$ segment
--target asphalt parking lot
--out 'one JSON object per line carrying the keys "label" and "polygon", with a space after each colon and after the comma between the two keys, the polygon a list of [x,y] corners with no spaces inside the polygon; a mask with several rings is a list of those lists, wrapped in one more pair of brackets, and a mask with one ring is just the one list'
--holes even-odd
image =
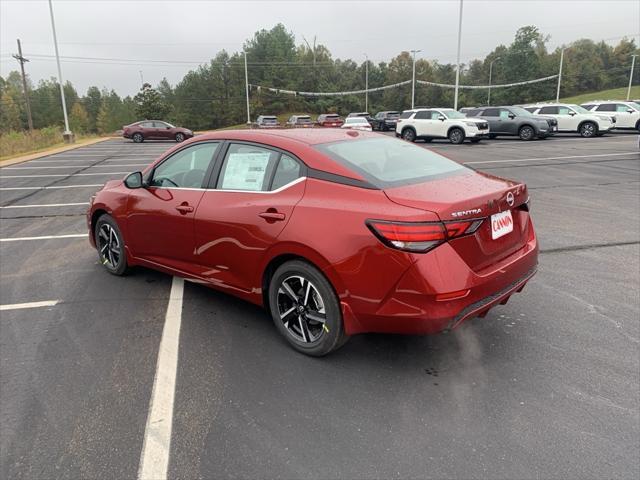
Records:
{"label": "asphalt parking lot", "polygon": [[[495,140],[457,146],[435,141],[428,146],[474,168],[527,182],[532,197],[532,213],[542,249],[538,274],[524,291],[483,318],[469,321],[454,333],[429,337],[360,335],[329,357],[314,359],[296,353],[279,337],[268,315],[258,308],[196,284],[185,283],[169,469],[170,478],[636,478],[640,477],[640,438],[640,157],[637,134],[613,134],[591,140],[564,134],[544,141]],[[123,279],[104,272],[87,240],[84,214],[90,194],[106,181],[143,167],[174,143],[134,143],[116,139],[0,169],[0,425],[1,478],[133,478],[137,477],[159,346],[172,282],[171,277],[144,268]],[[14,307],[33,302],[51,302],[44,306]]]}

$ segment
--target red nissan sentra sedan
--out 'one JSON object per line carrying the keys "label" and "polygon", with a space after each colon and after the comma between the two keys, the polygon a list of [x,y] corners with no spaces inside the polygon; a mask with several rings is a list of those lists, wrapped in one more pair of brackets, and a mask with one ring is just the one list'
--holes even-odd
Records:
{"label": "red nissan sentra sedan", "polygon": [[538,247],[530,215],[527,189],[524,184],[476,172],[423,147],[377,134],[353,131],[296,129],[276,131],[225,131],[199,136],[168,151],[144,171],[131,174],[122,181],[109,181],[92,199],[87,218],[91,242],[98,250],[100,261],[109,272],[121,276],[130,266],[141,265],[189,278],[263,306],[270,312],[276,327],[295,349],[310,355],[324,355],[341,346],[350,335],[365,332],[428,334],[453,329],[470,317],[484,316],[491,307],[506,303],[512,294],[521,290],[536,271]]}

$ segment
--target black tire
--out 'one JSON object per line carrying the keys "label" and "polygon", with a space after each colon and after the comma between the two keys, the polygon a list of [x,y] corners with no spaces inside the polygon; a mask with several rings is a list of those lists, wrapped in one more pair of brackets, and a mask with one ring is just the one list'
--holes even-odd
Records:
{"label": "black tire", "polygon": [[293,348],[304,354],[312,356],[323,356],[335,350],[344,344],[348,338],[344,331],[340,303],[330,283],[320,271],[311,265],[301,260],[292,260],[281,265],[274,273],[269,283],[269,307],[272,318],[277,329]]}
{"label": "black tire", "polygon": [[144,140],[144,136],[142,135],[143,134],[138,132],[134,134],[133,133],[132,139],[134,143],[142,143]]}
{"label": "black tire", "polygon": [[118,226],[114,218],[107,214],[103,214],[97,221],[93,232],[99,259],[100,262],[109,273],[120,276],[125,275],[129,269],[126,256],[124,239]]}
{"label": "black tire", "polygon": [[453,144],[461,144],[464,142],[465,136],[464,131],[460,128],[456,127],[454,128],[453,128],[449,131],[448,136],[449,141]]}
{"label": "black tire", "polygon": [[525,125],[521,127],[520,128],[518,134],[520,139],[524,141],[528,141],[532,140],[535,136],[535,132],[533,128],[531,126]]}
{"label": "black tire", "polygon": [[412,129],[414,128],[405,128],[402,132],[402,137],[405,141],[414,142],[415,142],[416,138],[416,134],[415,130]]}
{"label": "black tire", "polygon": [[180,143],[184,141],[185,139],[185,137],[183,133],[178,132],[175,136],[175,141],[178,143]]}
{"label": "black tire", "polygon": [[388,129],[385,123],[383,122],[382,121],[380,128],[381,131],[384,132],[388,131]]}
{"label": "black tire", "polygon": [[579,128],[579,132],[582,137],[587,138],[593,137],[597,135],[598,135],[598,129],[596,124],[592,122],[588,121],[583,123],[582,123]]}
{"label": "black tire", "polygon": [[640,119],[636,124],[635,129],[636,127],[636,131],[637,129],[640,134]]}

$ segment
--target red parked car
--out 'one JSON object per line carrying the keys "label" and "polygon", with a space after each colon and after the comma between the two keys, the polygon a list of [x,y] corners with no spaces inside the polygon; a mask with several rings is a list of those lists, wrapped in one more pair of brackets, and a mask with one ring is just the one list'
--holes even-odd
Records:
{"label": "red parked car", "polygon": [[529,211],[529,197],[525,184],[477,172],[422,147],[378,134],[336,129],[296,129],[276,131],[224,131],[203,135],[169,150],[142,172],[134,172],[123,180],[110,181],[93,197],[87,215],[91,243],[97,248],[100,261],[109,272],[120,276],[136,264],[187,277],[267,308],[279,332],[298,350],[310,355],[324,355],[342,345],[350,335],[365,332],[425,334],[454,329],[470,317],[483,316],[494,306],[506,303],[513,293],[520,292],[537,270],[538,247]]}
{"label": "red parked car", "polygon": [[344,124],[344,120],[337,114],[322,114],[317,117],[317,125],[324,127],[340,127]]}
{"label": "red parked car", "polygon": [[179,143],[194,136],[193,132],[188,129],[180,127],[176,127],[167,122],[155,120],[145,120],[128,125],[123,127],[123,138],[131,139],[136,143],[141,143],[146,140],[174,140]]}

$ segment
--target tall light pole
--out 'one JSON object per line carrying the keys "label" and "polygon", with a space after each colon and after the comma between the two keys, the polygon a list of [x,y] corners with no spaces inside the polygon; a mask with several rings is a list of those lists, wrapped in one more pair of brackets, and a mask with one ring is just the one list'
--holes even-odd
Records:
{"label": "tall light pole", "polygon": [[457,53],[456,76],[455,88],[454,99],[454,110],[457,110],[458,100],[459,81],[460,73],[460,62],[461,40],[462,19],[463,13],[463,0],[460,0],[459,7],[459,15],[458,38]]}
{"label": "tall light pole", "polygon": [[53,9],[52,4],[52,0],[49,0],[50,17],[51,21],[53,36],[57,66],[60,91],[65,126],[65,130],[63,133],[63,138],[66,143],[74,143],[73,133],[70,130],[69,125],[64,92],[63,83],[59,54],[55,24]]}
{"label": "tall light pole", "polygon": [[244,55],[245,77],[246,98],[247,118],[247,122],[248,126],[251,123],[250,116],[249,93],[248,73],[247,62],[247,56],[246,51],[243,51]]}
{"label": "tall light pole", "polygon": [[494,62],[498,61],[501,57],[497,57],[491,61],[490,64],[489,77],[488,96],[487,104],[489,107],[490,103],[491,92],[492,76],[492,67]]}
{"label": "tall light pole", "polygon": [[415,100],[416,69],[416,60],[415,56],[417,52],[418,53],[422,51],[423,50],[411,50],[412,55],[413,53],[412,83],[412,87],[411,106],[412,110],[414,108]]}
{"label": "tall light pole", "polygon": [[632,62],[629,80],[629,82],[626,100],[630,100],[632,82],[634,69],[635,63],[635,58],[639,55],[636,54],[632,55]]}
{"label": "tall light pole", "polygon": [[563,63],[564,51],[571,47],[566,47],[561,50],[561,54],[560,61],[558,79],[557,89],[556,102],[557,104],[559,101],[560,91],[562,75],[563,67]]}
{"label": "tall light pole", "polygon": [[368,112],[368,64],[369,62],[367,54],[364,54],[365,58],[366,58],[365,67],[365,112]]}

